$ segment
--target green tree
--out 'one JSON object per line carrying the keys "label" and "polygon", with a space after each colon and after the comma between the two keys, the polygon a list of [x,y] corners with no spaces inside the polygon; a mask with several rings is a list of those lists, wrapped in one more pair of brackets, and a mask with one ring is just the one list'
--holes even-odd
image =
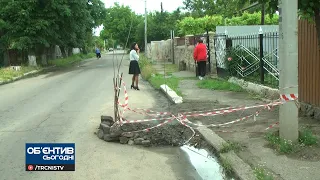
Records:
{"label": "green tree", "polygon": [[0,39],[2,46],[2,51],[9,49],[15,49],[28,52],[30,54],[43,54],[46,49],[54,45],[58,45],[64,49],[65,55],[67,55],[69,50],[74,47],[85,47],[86,42],[92,35],[92,28],[97,26],[105,15],[104,12],[104,4],[99,0],[91,0],[91,5],[88,4],[88,0],[71,1],[63,0],[27,0],[23,1],[0,1],[0,12],[1,16],[0,27]]}
{"label": "green tree", "polygon": [[216,15],[220,15],[224,17],[228,17],[230,18],[235,15],[239,14],[239,10],[245,7],[249,4],[249,0],[209,0],[205,1],[199,0],[184,0],[183,2],[185,7],[183,8],[191,12],[191,16],[196,18],[199,17],[203,17],[207,15],[209,16]]}
{"label": "green tree", "polygon": [[131,24],[132,24],[131,31],[129,38],[128,43],[130,43],[134,41],[134,36],[131,34],[135,34],[135,32],[136,28],[139,23],[136,14],[129,8],[131,7],[121,5],[121,6],[117,3],[115,3],[113,7],[107,9],[107,13],[106,18],[105,18],[103,23],[104,27],[104,31],[103,34],[105,39],[114,39],[118,40],[121,45],[124,46],[127,40],[127,39]]}
{"label": "green tree", "polygon": [[[317,32],[319,45],[320,47],[320,1],[318,0],[299,0],[298,3],[299,14],[303,17],[308,19],[310,20],[314,20],[316,25]],[[267,12],[271,14],[273,14],[277,9],[278,11],[278,0],[250,0],[249,2],[251,3],[258,2],[261,4],[263,3],[267,5]],[[243,2],[248,0],[240,0],[243,1]]]}

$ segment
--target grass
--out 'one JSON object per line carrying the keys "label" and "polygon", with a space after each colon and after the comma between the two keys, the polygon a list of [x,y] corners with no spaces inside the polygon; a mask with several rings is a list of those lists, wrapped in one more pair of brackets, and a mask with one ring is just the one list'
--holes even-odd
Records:
{"label": "grass", "polygon": [[166,73],[166,75],[172,75],[172,73],[177,72],[179,71],[178,66],[175,64],[165,64],[164,67],[164,69]]}
{"label": "grass", "polygon": [[182,95],[182,94],[178,87],[179,87],[179,83],[180,79],[176,77],[173,76],[169,78],[164,78],[164,76],[162,75],[156,74],[150,78],[149,81],[153,87],[157,88],[155,89],[160,89],[160,87],[162,84],[166,84],[167,85],[173,90],[180,96]]}
{"label": "grass", "polygon": [[221,153],[225,153],[229,152],[233,150],[234,152],[238,152],[242,150],[242,148],[240,144],[236,142],[234,142],[228,141],[227,143],[223,143],[222,146],[221,150],[220,151]]}
{"label": "grass", "polygon": [[309,129],[305,129],[300,133],[299,142],[303,145],[310,146],[314,145],[318,143],[317,140],[316,136],[313,135],[311,130]]}
{"label": "grass", "polygon": [[[151,61],[146,58],[145,56],[141,55],[140,54],[139,65],[141,70],[141,74],[142,78],[150,82],[150,83],[154,88],[159,89],[162,84],[166,84],[180,96],[182,95],[181,91],[178,88],[180,79],[176,77],[172,76],[167,78],[164,78],[164,75],[161,75],[157,73],[156,69],[153,68]],[[173,65],[167,63],[166,68],[169,68],[165,70],[170,73],[177,71],[177,67]]]}
{"label": "grass", "polygon": [[305,129],[300,133],[299,134],[299,141],[295,143],[292,142],[279,137],[279,136],[274,133],[267,133],[267,135],[265,137],[268,142],[270,146],[280,153],[287,154],[293,153],[298,151],[300,147],[309,146],[311,146],[317,144],[317,138],[313,135],[311,130],[307,129]]}
{"label": "grass", "polygon": [[262,167],[257,167],[259,168],[254,168],[254,174],[257,180],[272,180],[274,179],[273,176],[269,175]]}
{"label": "grass", "polygon": [[21,70],[17,71],[16,71],[11,68],[0,68],[0,81],[8,81],[12,80],[16,77],[22,76],[26,73],[30,72],[34,70],[39,70],[42,68],[40,67],[33,67],[25,66],[21,66]]}
{"label": "grass", "polygon": [[242,87],[236,84],[228,82],[227,80],[221,79],[206,79],[208,80],[199,81],[197,84],[198,87],[203,89],[218,90],[230,91],[237,92],[242,92],[245,90]]}
{"label": "grass", "polygon": [[[8,67],[9,68],[0,68],[0,81],[9,81],[17,77],[23,76],[25,73],[30,72],[34,70],[39,70],[42,68],[39,66],[35,67],[27,66],[21,66],[21,70],[17,71],[14,70]],[[95,55],[94,53],[91,53],[87,54],[78,54],[71,56],[67,58],[53,60],[49,60],[48,63],[50,65],[55,65],[59,67],[67,67],[73,64],[73,63],[82,61],[82,60],[94,57]]]}
{"label": "grass", "polygon": [[58,67],[68,67],[72,65],[74,63],[79,62],[83,60],[95,57],[95,54],[93,53],[90,53],[86,54],[77,54],[70,56],[66,58],[51,60],[49,60],[49,64],[52,65],[56,65]]}

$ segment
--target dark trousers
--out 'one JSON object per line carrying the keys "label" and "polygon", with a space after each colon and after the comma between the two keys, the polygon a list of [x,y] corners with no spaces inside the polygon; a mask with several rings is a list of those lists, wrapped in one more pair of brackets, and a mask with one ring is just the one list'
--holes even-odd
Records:
{"label": "dark trousers", "polygon": [[198,69],[198,75],[202,77],[204,77],[206,74],[206,61],[199,61],[198,63],[197,61]]}
{"label": "dark trousers", "polygon": [[99,58],[101,58],[101,54],[100,53],[96,53],[96,57]]}

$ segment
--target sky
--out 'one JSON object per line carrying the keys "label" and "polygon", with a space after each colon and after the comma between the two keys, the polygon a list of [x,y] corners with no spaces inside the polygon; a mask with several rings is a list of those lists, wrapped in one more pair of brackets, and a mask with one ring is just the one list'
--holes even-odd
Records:
{"label": "sky", "polygon": [[[161,1],[155,0],[147,0],[147,11],[149,12],[156,11],[160,11],[161,9],[160,3],[162,2],[163,6],[163,10],[166,11],[171,12],[175,10],[180,6],[183,6],[183,0],[159,0]],[[145,8],[145,1],[143,0],[102,0],[107,8],[111,7],[115,2],[117,2],[121,5],[129,6],[132,10],[138,14],[144,14]],[[102,26],[94,30],[95,31],[95,35],[98,36],[103,27]]]}

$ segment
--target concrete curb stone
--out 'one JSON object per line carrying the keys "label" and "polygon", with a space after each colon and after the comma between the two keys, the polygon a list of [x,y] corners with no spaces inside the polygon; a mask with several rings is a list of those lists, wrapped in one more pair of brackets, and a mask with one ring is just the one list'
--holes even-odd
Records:
{"label": "concrete curb stone", "polygon": [[166,95],[173,103],[178,104],[182,103],[183,102],[183,98],[182,97],[177,95],[177,93],[168,86],[165,84],[164,84],[160,86],[161,91],[165,93]]}
{"label": "concrete curb stone", "polygon": [[222,144],[227,143],[227,142],[211,130],[205,127],[201,127],[197,129],[198,131],[209,144],[210,145],[216,150],[222,161],[227,161],[232,167],[233,171],[238,178],[242,180],[255,180],[254,172],[250,166],[246,163],[236,154],[232,151],[225,153],[220,153],[220,152],[222,148]]}

